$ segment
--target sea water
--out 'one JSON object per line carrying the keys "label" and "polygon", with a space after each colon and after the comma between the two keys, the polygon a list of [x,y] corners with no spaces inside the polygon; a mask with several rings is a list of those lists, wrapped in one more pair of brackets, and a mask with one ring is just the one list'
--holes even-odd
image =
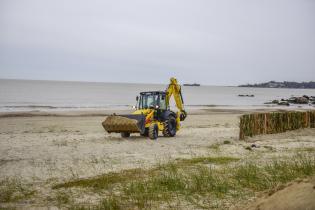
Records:
{"label": "sea water", "polygon": [[[45,110],[49,109],[60,110],[95,109],[128,109],[135,104],[137,95],[142,91],[147,91],[166,90],[168,84],[142,84],[120,83],[73,82],[57,81],[15,80],[0,79],[0,112],[23,111]],[[304,95],[315,96],[315,89],[290,89],[268,88],[255,88],[202,85],[198,87],[190,86],[182,86],[182,91],[185,104],[187,108],[210,106],[260,106],[267,102],[272,100]],[[239,97],[238,94],[249,95],[254,95],[254,97]]]}

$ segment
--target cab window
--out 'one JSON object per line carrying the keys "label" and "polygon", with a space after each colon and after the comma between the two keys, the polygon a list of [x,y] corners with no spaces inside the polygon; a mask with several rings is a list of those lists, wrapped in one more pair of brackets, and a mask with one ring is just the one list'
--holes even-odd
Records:
{"label": "cab window", "polygon": [[166,106],[165,95],[160,95],[159,103],[160,109],[166,110]]}

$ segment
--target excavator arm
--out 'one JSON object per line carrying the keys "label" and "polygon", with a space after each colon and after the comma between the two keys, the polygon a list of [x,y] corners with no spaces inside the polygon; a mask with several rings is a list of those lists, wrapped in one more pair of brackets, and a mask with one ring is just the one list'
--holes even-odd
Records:
{"label": "excavator arm", "polygon": [[177,122],[178,120],[177,126],[179,126],[179,121],[184,121],[187,115],[186,111],[184,109],[184,103],[181,91],[181,87],[178,83],[176,78],[171,78],[170,81],[170,83],[166,91],[166,102],[167,106],[169,106],[170,98],[173,96],[175,100],[176,106],[177,107],[179,111],[177,113]]}

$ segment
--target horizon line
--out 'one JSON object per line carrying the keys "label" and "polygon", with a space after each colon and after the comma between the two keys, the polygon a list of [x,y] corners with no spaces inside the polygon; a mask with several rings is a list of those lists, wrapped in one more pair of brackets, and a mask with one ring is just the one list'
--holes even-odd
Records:
{"label": "horizon line", "polygon": [[[108,83],[125,84],[143,84],[160,85],[166,85],[169,83],[157,83],[151,82],[153,83],[134,82],[117,82],[99,81],[93,81],[75,80],[61,80],[37,79],[33,79],[15,78],[1,78],[0,76],[0,80],[12,80],[29,81],[38,81],[55,82],[73,82],[90,83]],[[213,86],[230,87],[238,87],[238,85],[217,85],[205,84],[197,83],[200,84],[202,86]],[[187,84],[185,83],[180,83],[180,85]]]}

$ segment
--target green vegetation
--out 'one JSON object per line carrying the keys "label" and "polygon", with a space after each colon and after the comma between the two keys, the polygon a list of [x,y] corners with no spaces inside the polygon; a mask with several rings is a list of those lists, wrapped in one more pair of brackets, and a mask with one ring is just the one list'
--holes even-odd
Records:
{"label": "green vegetation", "polygon": [[70,203],[70,195],[68,193],[61,191],[57,191],[55,197],[56,202],[57,200],[58,206],[62,206],[61,205]]}
{"label": "green vegetation", "polygon": [[35,191],[31,189],[29,185],[26,185],[24,184],[19,180],[15,178],[6,178],[0,181],[0,203],[3,202],[13,202],[24,199],[28,198],[34,194],[36,192]]}
{"label": "green vegetation", "polygon": [[232,143],[228,140],[226,140],[222,143],[225,144],[230,144]]}
{"label": "green vegetation", "polygon": [[55,185],[52,189],[68,188],[73,187],[90,187],[96,189],[106,189],[110,188],[113,184],[126,182],[127,181],[134,179],[139,179],[144,177],[144,175],[149,173],[149,171],[148,170],[138,169],[139,168],[135,169],[125,170],[119,173],[115,172],[111,172],[101,176],[96,177],[92,179],[86,179],[76,180],[60,184]]}
{"label": "green vegetation", "polygon": [[120,172],[112,172],[90,179],[81,179],[59,184],[53,186],[53,189],[67,188],[74,187],[88,187],[96,189],[107,189],[111,188],[114,184],[127,182],[131,180],[141,179],[149,176],[153,176],[160,172],[159,171],[172,166],[177,167],[185,167],[200,163],[225,164],[239,160],[238,158],[228,157],[196,157],[198,158],[184,159],[177,159],[176,162],[157,166],[158,167],[147,170],[138,168],[134,169],[124,170]]}
{"label": "green vegetation", "polygon": [[8,207],[10,206],[2,207],[0,205],[0,210],[16,210],[16,208],[14,207]]}
{"label": "green vegetation", "polygon": [[109,196],[108,198],[104,199],[100,202],[100,204],[97,208],[97,209],[110,210],[117,210],[121,209],[121,208],[119,204],[119,199],[117,199],[117,198],[113,196]]}
{"label": "green vegetation", "polygon": [[266,145],[262,147],[265,147],[263,148],[270,150],[271,151],[275,149],[271,146]]}
{"label": "green vegetation", "polygon": [[315,172],[315,160],[314,156],[303,155],[299,154],[289,160],[275,160],[270,163],[263,166],[259,166],[256,164],[249,162],[245,164],[239,166],[234,170],[233,177],[242,188],[246,188],[251,189],[257,191],[272,189],[280,184],[284,184],[297,178],[302,177],[313,175]]}
{"label": "green vegetation", "polygon": [[288,159],[275,160],[269,163],[260,165],[258,162],[249,162],[239,163],[237,158],[229,157],[205,157],[189,159],[181,159],[146,170],[142,169],[126,170],[119,173],[110,173],[99,177],[83,180],[79,180],[57,185],[53,188],[85,187],[99,190],[98,193],[104,197],[98,205],[86,207],[87,206],[72,206],[73,209],[144,209],[158,208],[162,205],[168,208],[180,208],[181,205],[202,208],[219,208],[224,209],[241,200],[245,200],[257,192],[268,190],[271,191],[280,186],[297,178],[301,178],[315,174],[315,159],[314,155],[308,154],[303,155],[298,154]]}
{"label": "green vegetation", "polygon": [[211,145],[210,144],[209,148],[215,150],[215,151],[219,151],[220,147],[220,144],[218,143],[216,143]]}
{"label": "green vegetation", "polygon": [[298,152],[315,152],[315,148],[313,147],[301,147],[299,148],[295,148],[294,150]]}
{"label": "green vegetation", "polygon": [[228,157],[195,157],[197,158],[185,159],[178,159],[178,160],[176,164],[178,164],[191,165],[199,163],[210,164],[210,163],[217,164],[226,164],[240,160],[238,159],[240,158]]}

